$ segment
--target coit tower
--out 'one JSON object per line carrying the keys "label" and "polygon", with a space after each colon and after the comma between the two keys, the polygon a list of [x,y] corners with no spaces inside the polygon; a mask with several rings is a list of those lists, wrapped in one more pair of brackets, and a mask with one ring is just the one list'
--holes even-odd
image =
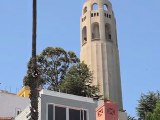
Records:
{"label": "coit tower", "polygon": [[81,61],[84,61],[89,67],[93,73],[93,84],[95,85],[99,85],[100,93],[103,97],[104,99],[108,99],[118,104],[119,108],[119,109],[123,109],[122,99],[121,84],[120,72],[119,57],[118,45],[117,41],[116,22],[112,8],[112,6],[109,0],[86,0],[86,1],[83,6],[82,15],[80,19],[81,27],[80,26],[81,36],[81,50],[80,57]]}

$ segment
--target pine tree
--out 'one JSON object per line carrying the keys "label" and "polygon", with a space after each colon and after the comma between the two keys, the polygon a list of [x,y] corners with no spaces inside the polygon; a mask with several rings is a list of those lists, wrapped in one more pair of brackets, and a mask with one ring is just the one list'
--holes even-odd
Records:
{"label": "pine tree", "polygon": [[92,84],[93,78],[92,72],[90,71],[86,64],[82,63],[79,63],[79,64],[72,66],[69,70],[64,78],[64,79],[60,85],[60,88],[62,92],[67,92],[67,93],[81,96],[90,97],[100,97],[99,92],[98,86],[95,86]]}
{"label": "pine tree", "polygon": [[138,100],[138,107],[136,108],[137,112],[137,114],[140,120],[146,120],[146,117],[151,115],[148,114],[152,114],[154,111],[154,110],[156,107],[157,102],[160,100],[159,93],[159,91],[155,92],[157,93],[153,92],[149,92],[146,94],[142,94],[140,98],[140,100]]}

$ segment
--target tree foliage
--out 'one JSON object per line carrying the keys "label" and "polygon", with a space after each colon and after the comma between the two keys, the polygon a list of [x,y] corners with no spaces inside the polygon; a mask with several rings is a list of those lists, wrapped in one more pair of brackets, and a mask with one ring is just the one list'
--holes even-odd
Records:
{"label": "tree foliage", "polygon": [[153,93],[155,92],[149,92],[146,94],[142,94],[140,98],[140,100],[138,100],[138,107],[136,108],[137,112],[137,114],[140,120],[146,120],[146,117],[151,115],[148,115],[152,113],[153,113],[155,108],[156,108],[156,105],[160,98],[159,94],[160,96],[159,92]]}
{"label": "tree foliage", "polygon": [[128,116],[127,119],[128,120],[136,120],[135,117]]}
{"label": "tree foliage", "polygon": [[147,114],[146,119],[147,120],[160,120],[160,101],[158,101],[154,110],[152,114],[151,112]]}
{"label": "tree foliage", "polygon": [[[44,88],[51,90],[65,92],[72,94],[83,96],[94,97],[99,97],[98,94],[99,91],[97,86],[92,85],[92,82],[93,78],[92,73],[89,69],[86,64],[82,63],[81,64],[79,60],[77,57],[74,52],[68,51],[70,52],[66,52],[64,49],[60,48],[47,47],[47,48],[43,50],[41,54],[37,56],[37,67],[39,75],[39,86],[41,86]],[[32,61],[30,60],[28,64],[28,70],[27,74],[24,78],[24,85],[28,85],[31,86],[32,84],[32,76],[31,76],[29,71],[32,69]]]}
{"label": "tree foliage", "polygon": [[62,92],[66,92],[70,94],[73,94],[81,96],[93,97],[98,96],[99,91],[98,86],[96,86],[92,85],[93,78],[92,73],[89,69],[86,64],[82,63],[79,63],[79,64],[72,66],[69,70],[64,78],[64,79],[61,84],[60,87],[60,88]]}
{"label": "tree foliage", "polygon": [[[56,47],[56,48],[51,47],[47,47],[47,48],[43,50],[41,54],[37,56],[37,68],[40,75],[39,81],[39,85],[42,85],[40,86],[45,87],[50,90],[57,90],[59,87],[59,85],[64,78],[64,77],[67,72],[69,68],[75,64],[79,63],[79,59],[77,57],[74,52],[68,51],[70,52],[66,52],[64,49]],[[31,80],[29,75],[27,72],[27,74],[24,78],[24,85],[29,85],[29,81]],[[28,64],[28,71],[30,71],[31,67],[31,59]]]}
{"label": "tree foliage", "polygon": [[[47,48],[43,50],[41,54],[37,56],[37,67],[39,75],[39,86],[41,86],[44,88],[51,90],[65,92],[71,94],[83,96],[94,97],[99,97],[99,91],[98,86],[96,86],[92,85],[93,76],[91,71],[89,69],[86,64],[82,63],[81,64],[79,60],[77,57],[74,52],[68,51],[70,52],[66,52],[64,49],[60,48],[47,47]],[[28,64],[28,70],[27,74],[24,78],[24,83],[25,87],[27,85],[31,86],[32,84],[32,77],[29,73],[31,72],[29,72],[32,68],[32,61],[30,60]]]}

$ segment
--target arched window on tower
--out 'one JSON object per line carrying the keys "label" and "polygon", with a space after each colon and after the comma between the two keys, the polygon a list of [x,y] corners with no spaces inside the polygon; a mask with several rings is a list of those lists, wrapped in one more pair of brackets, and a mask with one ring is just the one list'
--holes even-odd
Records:
{"label": "arched window on tower", "polygon": [[87,41],[87,27],[85,25],[82,30],[82,45],[84,45]]}
{"label": "arched window on tower", "polygon": [[105,11],[108,11],[108,7],[106,3],[105,5],[104,3],[103,8]]}
{"label": "arched window on tower", "polygon": [[95,22],[97,23],[93,23],[92,26],[92,39],[100,39],[99,25],[99,23]]}
{"label": "arched window on tower", "polygon": [[85,14],[87,12],[87,8],[86,6],[83,10],[83,14]]}
{"label": "arched window on tower", "polygon": [[98,10],[98,4],[96,3],[95,2],[92,6],[92,10]]}
{"label": "arched window on tower", "polygon": [[107,23],[105,25],[105,36],[107,41],[111,41],[112,37],[111,32],[111,25]]}

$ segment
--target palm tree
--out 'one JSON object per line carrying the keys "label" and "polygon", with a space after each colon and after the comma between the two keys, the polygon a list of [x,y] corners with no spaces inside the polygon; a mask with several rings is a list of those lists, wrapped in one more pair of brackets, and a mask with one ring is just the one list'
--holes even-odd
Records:
{"label": "palm tree", "polygon": [[32,31],[32,69],[30,73],[32,81],[31,80],[30,89],[30,95],[31,105],[30,109],[31,115],[31,120],[38,120],[38,95],[39,97],[38,90],[38,73],[37,68],[36,53],[36,39],[37,23],[37,0],[33,0],[33,24],[32,28],[33,26]]}

